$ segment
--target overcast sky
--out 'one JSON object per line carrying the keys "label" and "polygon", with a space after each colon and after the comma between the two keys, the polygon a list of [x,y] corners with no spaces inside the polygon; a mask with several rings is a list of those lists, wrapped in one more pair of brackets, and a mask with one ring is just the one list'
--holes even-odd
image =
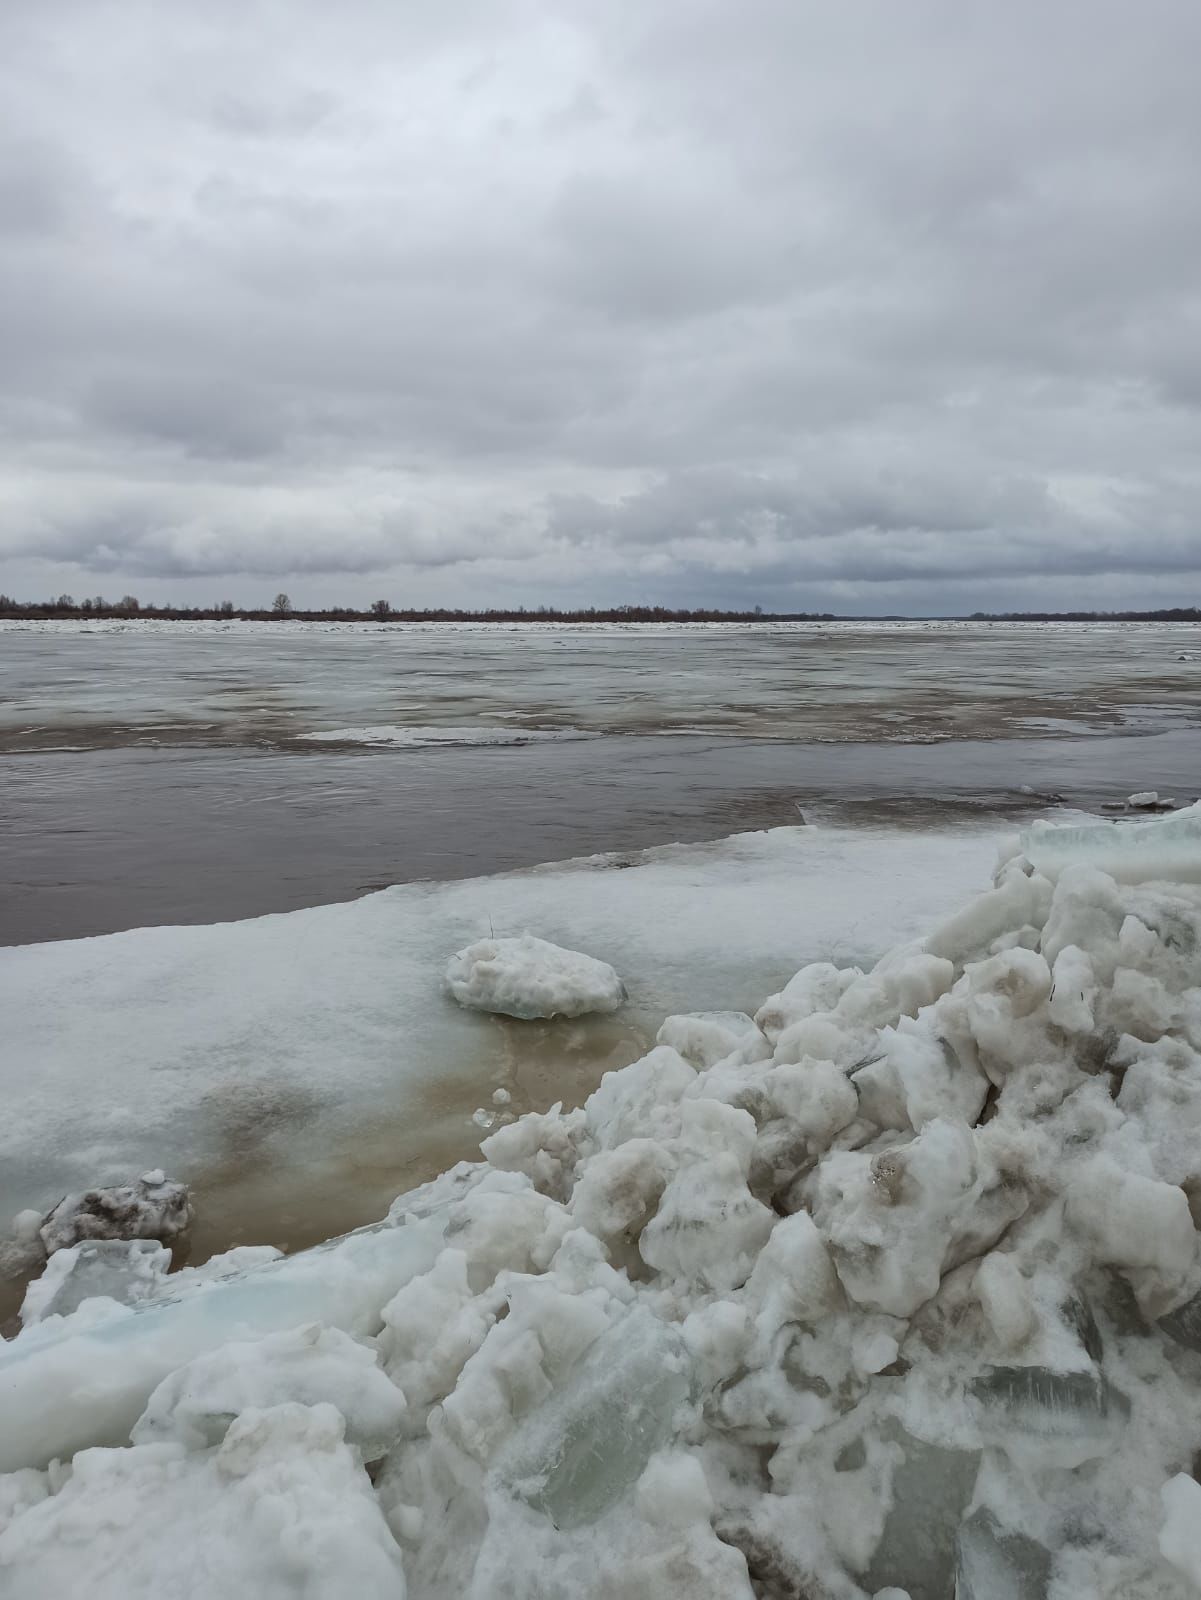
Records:
{"label": "overcast sky", "polygon": [[0,588],[22,596],[133,592],[148,600],[259,602],[285,587],[297,603],[679,602],[866,612],[1197,603],[1201,598],[1201,8],[1195,0],[281,0],[6,0],[0,8]]}

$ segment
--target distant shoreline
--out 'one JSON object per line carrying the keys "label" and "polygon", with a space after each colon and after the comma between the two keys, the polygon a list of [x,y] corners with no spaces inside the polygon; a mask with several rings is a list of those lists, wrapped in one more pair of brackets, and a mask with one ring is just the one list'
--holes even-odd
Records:
{"label": "distant shoreline", "polygon": [[561,610],[549,607],[478,610],[441,608],[427,609],[291,609],[106,605],[95,601],[73,606],[15,602],[0,596],[0,621],[129,621],[304,622],[370,623],[383,626],[413,623],[538,624],[668,624],[861,623],[865,624],[954,622],[999,623],[1157,622],[1201,624],[1201,607],[1132,611],[1096,611],[870,615],[791,612],[697,610],[634,606]]}

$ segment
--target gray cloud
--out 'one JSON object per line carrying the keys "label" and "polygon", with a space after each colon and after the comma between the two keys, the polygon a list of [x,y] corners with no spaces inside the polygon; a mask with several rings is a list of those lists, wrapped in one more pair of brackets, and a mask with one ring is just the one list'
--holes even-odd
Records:
{"label": "gray cloud", "polygon": [[827,6],[815,0],[673,1],[651,7],[595,0],[559,12],[526,0],[416,8],[366,0],[349,17],[309,1],[141,9],[136,29],[118,0],[66,0],[0,13],[0,587],[25,592],[167,582],[179,598],[288,578],[295,598],[321,602],[339,574],[434,601],[629,599],[789,603],[865,611],[1047,604],[1161,603],[1201,580],[1201,304],[1198,300],[1201,11],[1189,0],[1016,0]]}

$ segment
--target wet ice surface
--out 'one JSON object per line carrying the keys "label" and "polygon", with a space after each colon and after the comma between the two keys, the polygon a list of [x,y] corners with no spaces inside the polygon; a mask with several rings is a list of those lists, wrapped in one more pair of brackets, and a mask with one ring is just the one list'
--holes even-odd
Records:
{"label": "wet ice surface", "polygon": [[[194,1187],[196,1252],[232,1241],[307,1244],[319,1216],[326,1234],[377,1216],[394,1193],[479,1146],[470,1113],[504,1087],[515,1111],[584,1098],[604,1070],[626,1064],[650,1044],[666,1013],[721,1006],[743,1011],[786,978],[805,956],[868,957],[954,904],[963,887],[987,875],[995,846],[991,832],[915,833],[797,828],[479,879],[398,887],[354,902],[225,925],[161,928],[0,951],[0,1008],[5,1016],[6,1048],[0,1060],[0,1217],[53,1203],[63,1192],[127,1178],[155,1162]],[[620,966],[629,1002],[609,1016],[524,1023],[465,1010],[445,990],[446,958],[481,935],[519,935],[527,929]]]}
{"label": "wet ice surface", "polygon": [[383,728],[395,740],[424,728],[441,743],[458,727],[466,744],[516,732],[704,733],[791,740],[975,738],[1125,727],[1155,730],[1201,708],[1201,659],[1187,659],[1197,631],[1171,624],[831,624],[596,627],[308,624],[0,623],[5,690],[0,706],[0,748],[19,749],[140,744],[281,744],[342,732],[350,743]]}

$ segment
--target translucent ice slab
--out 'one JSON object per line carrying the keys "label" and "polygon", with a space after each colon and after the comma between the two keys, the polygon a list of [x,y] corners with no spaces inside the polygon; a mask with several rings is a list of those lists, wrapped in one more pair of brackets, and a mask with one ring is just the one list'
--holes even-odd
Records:
{"label": "translucent ice slab", "polygon": [[0,1473],[45,1464],[86,1446],[124,1443],[153,1390],[164,1377],[198,1355],[233,1339],[245,1339],[315,1321],[353,1333],[373,1333],[378,1326],[379,1310],[408,1280],[433,1266],[446,1225],[445,1215],[438,1213],[396,1227],[382,1224],[239,1275],[119,1310],[80,1328],[75,1320],[43,1322],[24,1330],[16,1340],[0,1346]]}
{"label": "translucent ice slab", "polygon": [[1076,862],[1095,866],[1122,882],[1138,882],[1154,879],[1201,881],[1201,801],[1168,816],[1135,821],[1100,821],[1062,826],[1038,820],[1021,835],[1023,852],[1039,872],[1052,876]]}
{"label": "translucent ice slab", "polygon": [[593,1521],[624,1495],[640,1477],[652,1453],[670,1438],[676,1412],[690,1391],[687,1363],[677,1336],[648,1312],[634,1311],[600,1338],[563,1389],[549,1398],[523,1425],[498,1464],[498,1477],[516,1496],[547,1515],[557,1528],[572,1528]]}

